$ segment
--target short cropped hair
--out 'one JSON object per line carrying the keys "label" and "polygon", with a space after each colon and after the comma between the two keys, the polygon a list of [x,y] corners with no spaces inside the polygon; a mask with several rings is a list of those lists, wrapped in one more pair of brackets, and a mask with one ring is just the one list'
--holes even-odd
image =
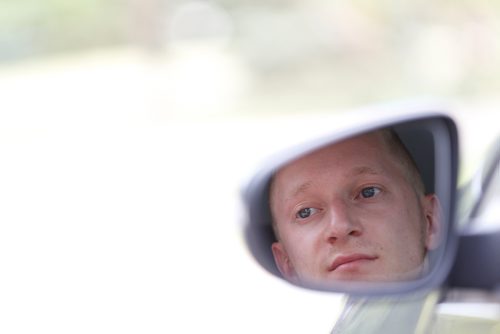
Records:
{"label": "short cropped hair", "polygon": [[378,130],[382,135],[385,142],[388,146],[392,155],[399,160],[399,162],[403,165],[404,169],[408,174],[409,180],[416,191],[418,195],[424,195],[426,192],[422,176],[419,170],[415,161],[401,140],[399,136],[394,129],[390,128],[386,128],[381,130]]}

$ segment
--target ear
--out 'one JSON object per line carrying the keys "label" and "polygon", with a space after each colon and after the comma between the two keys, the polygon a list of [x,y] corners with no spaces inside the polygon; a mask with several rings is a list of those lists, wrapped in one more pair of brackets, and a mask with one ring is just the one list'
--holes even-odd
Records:
{"label": "ear", "polygon": [[297,283],[297,276],[292,263],[291,262],[286,251],[281,243],[279,241],[273,243],[271,247],[275,262],[279,270],[283,277],[289,281]]}
{"label": "ear", "polygon": [[442,229],[442,212],[440,203],[438,197],[434,194],[428,194],[423,199],[423,206],[425,219],[426,223],[425,238],[425,244],[427,249],[430,250],[435,249],[439,246],[441,237]]}

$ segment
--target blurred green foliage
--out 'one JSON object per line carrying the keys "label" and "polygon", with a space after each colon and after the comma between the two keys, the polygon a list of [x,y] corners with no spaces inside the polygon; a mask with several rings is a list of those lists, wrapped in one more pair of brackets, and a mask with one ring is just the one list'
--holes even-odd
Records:
{"label": "blurred green foliage", "polygon": [[78,50],[125,42],[127,38],[126,18],[128,10],[127,4],[122,1],[110,0],[104,1],[94,0],[76,1],[54,0],[1,0],[0,5],[0,61],[11,60],[28,57],[50,54],[72,50]]}
{"label": "blurred green foliage", "polygon": [[[191,4],[209,5],[225,14],[232,21],[231,38],[224,50],[241,63],[252,75],[254,86],[246,107],[252,111],[295,110],[330,108],[334,106],[349,106],[416,96],[428,96],[473,98],[496,95],[500,87],[500,46],[497,39],[500,34],[500,2],[483,0],[437,1],[339,1],[321,0],[305,1],[293,0],[252,1],[125,0],[0,0],[0,61],[13,60],[116,45],[133,46],[145,50],[159,50],[168,54],[173,46],[184,41],[172,38],[171,24],[179,10]],[[204,36],[203,32],[210,29],[201,15],[179,25],[186,36]]]}

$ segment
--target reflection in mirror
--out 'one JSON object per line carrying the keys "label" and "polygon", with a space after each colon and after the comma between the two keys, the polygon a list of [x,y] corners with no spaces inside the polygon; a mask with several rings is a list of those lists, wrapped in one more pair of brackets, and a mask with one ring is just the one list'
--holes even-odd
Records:
{"label": "reflection in mirror", "polygon": [[396,121],[379,122],[378,126],[371,123],[364,127],[359,125],[304,141],[272,155],[259,169],[245,188],[244,197],[248,218],[245,228],[245,239],[255,259],[270,272],[296,285],[309,288],[347,293],[357,295],[382,295],[434,288],[443,283],[453,262],[457,241],[453,225],[454,220],[458,151],[456,125],[447,116],[430,114]]}
{"label": "reflection in mirror", "polygon": [[413,159],[395,132],[389,128],[354,137],[319,149],[297,159],[279,169],[273,176],[269,194],[272,219],[276,240],[272,245],[272,251],[276,265],[284,278],[298,285],[322,284],[337,280],[362,281],[397,281],[417,278],[428,269],[428,254],[439,246],[439,235],[441,220],[440,203],[436,195],[425,190],[423,179]]}

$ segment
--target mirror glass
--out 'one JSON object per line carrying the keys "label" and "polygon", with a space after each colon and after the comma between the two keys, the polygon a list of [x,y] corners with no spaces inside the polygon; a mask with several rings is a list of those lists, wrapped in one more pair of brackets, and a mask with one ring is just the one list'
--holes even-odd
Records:
{"label": "mirror glass", "polygon": [[[450,139],[446,131],[439,134],[430,122],[423,126],[405,123],[371,130],[311,147],[269,170],[260,194],[260,206],[250,206],[251,211],[260,210],[258,215],[250,215],[261,222],[267,219],[270,223],[271,236],[260,242],[260,247],[267,248],[277,275],[296,285],[323,289],[333,287],[337,291],[356,284],[371,286],[378,283],[411,282],[428,279],[434,270],[441,265],[448,235],[455,174]],[[259,231],[253,238],[263,238]]]}

